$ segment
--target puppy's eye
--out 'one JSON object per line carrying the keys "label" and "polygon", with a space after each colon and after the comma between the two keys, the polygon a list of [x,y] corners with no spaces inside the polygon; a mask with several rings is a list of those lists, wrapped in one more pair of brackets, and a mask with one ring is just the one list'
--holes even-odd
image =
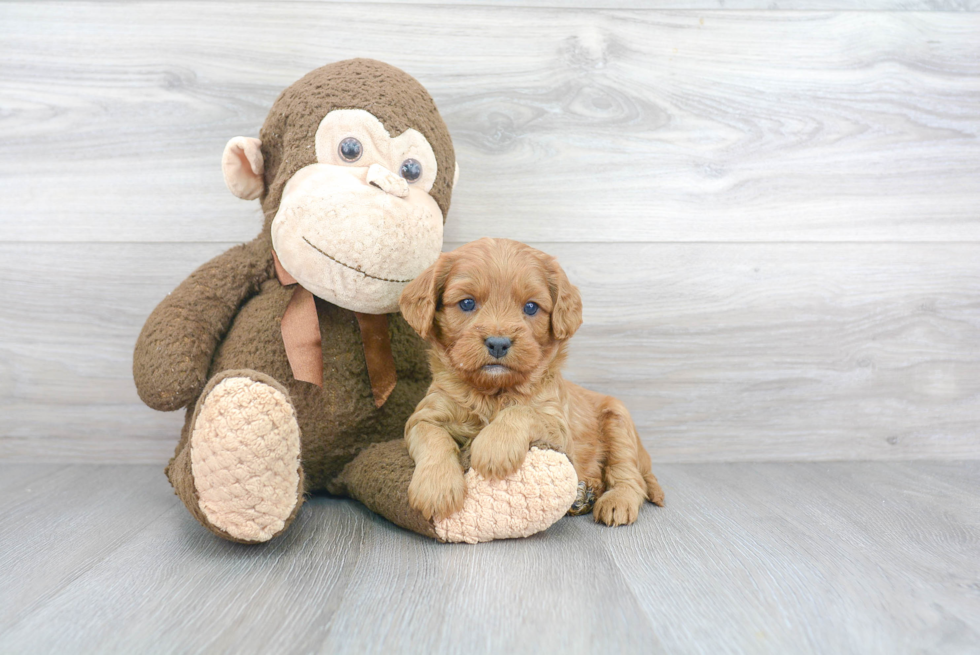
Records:
{"label": "puppy's eye", "polygon": [[338,152],[342,159],[349,163],[356,162],[361,156],[363,152],[362,144],[356,138],[348,137],[341,141],[338,147]]}
{"label": "puppy's eye", "polygon": [[466,299],[462,300],[457,304],[462,311],[467,312],[473,311],[475,308],[475,300],[471,298]]}
{"label": "puppy's eye", "polygon": [[418,180],[422,173],[422,168],[421,163],[414,159],[405,159],[400,168],[400,175],[410,183],[412,183]]}
{"label": "puppy's eye", "polygon": [[531,316],[535,315],[539,308],[538,304],[532,301],[529,301],[524,305],[523,310],[526,315]]}

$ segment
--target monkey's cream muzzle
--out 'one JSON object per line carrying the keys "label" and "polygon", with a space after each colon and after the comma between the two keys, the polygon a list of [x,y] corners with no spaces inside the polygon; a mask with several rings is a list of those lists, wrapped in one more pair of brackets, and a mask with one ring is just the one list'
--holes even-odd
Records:
{"label": "monkey's cream muzzle", "polygon": [[442,249],[443,218],[436,201],[423,190],[377,164],[361,167],[314,164],[297,171],[287,184],[271,228],[273,246],[283,268],[314,295],[352,311],[374,314],[390,313],[398,310],[398,298],[405,285],[436,261]]}

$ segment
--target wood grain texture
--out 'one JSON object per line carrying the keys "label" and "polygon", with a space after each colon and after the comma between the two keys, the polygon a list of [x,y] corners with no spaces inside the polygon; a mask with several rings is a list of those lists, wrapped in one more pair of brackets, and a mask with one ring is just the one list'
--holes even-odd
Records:
{"label": "wood grain texture", "polygon": [[[0,575],[4,582],[0,587],[0,631],[48,600],[62,588],[108,557],[123,544],[155,521],[163,511],[160,505],[171,508],[179,501],[165,493],[167,484],[162,470],[145,467],[63,466],[39,465],[15,467],[8,465],[3,467],[3,485],[0,489]],[[157,484],[146,483],[157,477]],[[12,652],[1,646],[0,651]]]}
{"label": "wood grain texture", "polygon": [[[862,0],[858,2],[842,0],[614,0],[497,0],[493,5],[503,5],[518,8],[559,8],[673,10],[708,10],[829,11],[934,11],[967,12],[980,11],[980,4],[975,0]],[[426,0],[425,5],[487,5],[486,0]],[[415,0],[360,0],[360,4],[420,4]],[[312,2],[349,2],[349,0],[306,0]]]}
{"label": "wood grain texture", "polygon": [[[285,537],[264,546],[250,547],[224,542],[202,529],[178,503],[158,470],[146,467],[38,466],[31,487],[0,486],[0,652],[132,652],[513,653],[971,653],[980,639],[977,564],[980,553],[980,462],[867,463],[660,465],[656,470],[668,495],[665,509],[646,505],[634,527],[613,529],[597,526],[587,517],[566,518],[535,538],[478,545],[442,545],[398,529],[352,501],[313,497]],[[16,469],[2,465],[0,480]]]}
{"label": "wood grain texture", "polygon": [[[572,341],[568,378],[625,400],[649,449],[657,461],[728,461],[732,460],[980,458],[977,428],[980,409],[980,298],[976,295],[980,271],[974,244],[533,244],[557,257],[584,296],[585,325]],[[229,244],[0,244],[0,457],[19,461],[164,462],[173,452],[183,413],[161,414],[143,406],[136,395],[131,374],[132,346],[147,315],[188,273]]]}
{"label": "wood grain texture", "polygon": [[667,644],[710,641],[721,652],[900,653],[904,652],[969,653],[979,642],[980,594],[976,593],[979,501],[975,463],[960,466],[815,464],[669,467],[667,493],[679,501],[678,514],[665,513],[656,534],[624,531],[609,533],[606,542],[619,568],[632,572],[627,583],[651,617],[663,612],[663,598],[686,620],[661,623]]}
{"label": "wood grain texture", "polygon": [[[446,229],[449,241],[466,241],[491,233],[528,241],[937,241],[980,240],[980,140],[980,16],[972,13],[798,12],[725,12],[437,6],[388,5],[285,3],[175,3],[55,2],[0,4],[0,98],[0,196],[3,200],[0,241],[238,241],[252,237],[258,212],[225,191],[218,165],[223,145],[232,135],[255,135],[278,91],[314,67],[357,54],[389,61],[417,76],[435,96],[455,139],[463,173]],[[330,35],[356,35],[356,48],[346,39]]]}

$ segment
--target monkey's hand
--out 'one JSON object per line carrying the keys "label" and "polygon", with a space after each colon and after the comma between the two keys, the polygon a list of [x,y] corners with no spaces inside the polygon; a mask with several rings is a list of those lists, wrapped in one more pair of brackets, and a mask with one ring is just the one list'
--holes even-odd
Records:
{"label": "monkey's hand", "polygon": [[271,244],[262,238],[231,249],[197,269],[157,306],[145,323],[135,346],[133,365],[134,380],[141,399],[151,408],[163,411],[172,411],[186,406],[198,396],[205,385],[208,371],[215,351],[243,302],[258,291],[259,285],[272,276]]}

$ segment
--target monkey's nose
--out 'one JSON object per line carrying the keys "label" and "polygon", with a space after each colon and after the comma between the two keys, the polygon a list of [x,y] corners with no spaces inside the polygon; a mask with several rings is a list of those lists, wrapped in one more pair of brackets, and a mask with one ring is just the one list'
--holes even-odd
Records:
{"label": "monkey's nose", "polygon": [[495,358],[499,359],[506,355],[512,344],[511,340],[506,337],[489,337],[485,340],[485,344],[490,354]]}
{"label": "monkey's nose", "polygon": [[387,193],[403,198],[407,196],[409,192],[408,182],[403,178],[396,175],[384,167],[378,164],[371,164],[367,171],[366,182],[381,189]]}

